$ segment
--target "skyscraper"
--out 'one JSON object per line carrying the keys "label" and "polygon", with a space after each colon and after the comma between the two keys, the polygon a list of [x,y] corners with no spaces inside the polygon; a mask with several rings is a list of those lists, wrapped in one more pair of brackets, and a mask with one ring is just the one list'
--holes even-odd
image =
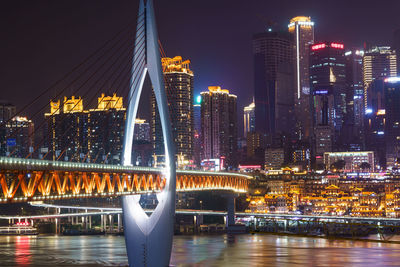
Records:
{"label": "skyscraper", "polygon": [[225,163],[225,167],[236,167],[237,163],[237,110],[236,95],[230,94],[229,91],[218,86],[209,86],[207,91],[201,93],[202,98],[201,107],[202,142],[203,150],[203,159],[222,159]]}
{"label": "skyscraper", "polygon": [[67,161],[79,161],[115,164],[119,164],[121,159],[122,145],[122,139],[124,130],[125,112],[123,105],[123,98],[115,95],[106,97],[103,93],[98,99],[97,108],[86,110],[85,111],[82,98],[76,98],[73,96],[69,99],[65,96],[63,101],[51,101],[50,106],[50,113],[46,113],[45,116],[47,123],[47,133],[44,134],[50,139],[46,140],[45,147],[49,152],[50,157],[54,160],[59,159]]}
{"label": "skyscraper", "polygon": [[150,137],[150,125],[146,120],[137,118],[136,120],[135,118],[135,127],[133,139],[136,141],[139,141],[150,142],[151,138]]}
{"label": "skyscraper", "polygon": [[375,79],[381,78],[392,77],[396,76],[397,72],[396,63],[396,55],[394,51],[389,47],[385,46],[379,47],[376,46],[369,50],[364,52],[363,61],[363,72],[364,94],[364,105],[365,111],[368,107],[368,88],[371,82]]}
{"label": "skyscraper", "polygon": [[385,130],[386,113],[385,108],[384,85],[385,87],[384,78],[376,78],[369,84],[367,93],[368,97],[367,109],[365,110],[364,135],[364,145],[366,150],[374,151],[377,165],[381,167],[386,167],[386,159]]}
{"label": "skyscraper", "polygon": [[364,112],[364,104],[363,99],[364,95],[363,82],[363,66],[362,62],[364,51],[357,49],[353,49],[345,53],[346,63],[346,99],[347,121],[351,124],[353,124],[357,127],[361,127]]}
{"label": "skyscraper", "polygon": [[140,166],[151,166],[152,156],[153,151],[151,141],[151,136],[150,132],[151,132],[150,124],[143,119],[135,118],[135,126],[133,138],[132,160],[133,164]]}
{"label": "skyscraper", "polygon": [[202,152],[201,145],[201,103],[202,98],[199,94],[195,99],[195,102],[193,106],[194,126],[194,137],[193,141],[194,145],[193,149],[194,153],[193,159],[196,166],[200,166],[202,155],[201,157]]}
{"label": "skyscraper", "polygon": [[7,122],[6,126],[7,146],[7,150],[8,150],[6,154],[14,157],[25,158],[33,152],[34,136],[34,126],[33,122],[26,117],[15,116]]}
{"label": "skyscraper", "polygon": [[50,101],[50,113],[45,113],[45,117],[47,122],[47,133],[44,135],[49,138],[49,139],[46,145],[52,160],[79,161],[84,157],[81,155],[86,155],[88,151],[88,112],[84,111],[83,106],[83,99],[80,97],[76,98],[73,96],[69,99],[65,96],[63,101]]}
{"label": "skyscraper", "polygon": [[[96,109],[90,109],[87,111],[88,121],[88,150],[89,152],[87,156],[91,162],[115,164],[120,164],[123,140],[123,136],[125,124],[125,114],[126,110],[123,106],[123,98],[113,94],[113,96],[105,96],[103,93],[98,99],[98,104]],[[140,129],[135,128],[134,132],[136,133],[140,132]]]}
{"label": "skyscraper", "polygon": [[295,89],[294,93],[295,109],[296,118],[298,123],[296,131],[298,138],[307,140],[311,136],[312,128],[312,121],[310,89],[309,72],[309,48],[314,42],[314,22],[312,22],[310,17],[302,16],[298,16],[291,19],[288,27],[289,31],[294,37],[294,65]]}
{"label": "skyscraper", "polygon": [[7,151],[7,136],[6,125],[7,121],[8,121],[15,116],[16,112],[16,106],[6,101],[0,101],[0,156],[5,156]]}
{"label": "skyscraper", "polygon": [[255,132],[255,103],[253,102],[248,106],[244,107],[243,114],[244,112],[244,137],[246,137],[248,132]]}
{"label": "skyscraper", "polygon": [[395,51],[396,55],[397,74],[397,76],[400,76],[400,29],[397,29],[394,33],[394,40],[393,47]]}
{"label": "skyscraper", "polygon": [[[176,148],[177,158],[179,164],[184,164],[193,159],[193,141],[194,131],[193,104],[194,100],[193,93],[193,73],[190,69],[190,61],[188,60],[183,61],[182,57],[178,56],[173,58],[162,58],[162,62],[168,103],[172,125],[172,130]],[[153,95],[152,100],[153,115],[152,118],[153,121],[152,126],[153,144],[156,155],[164,155],[164,146],[160,121],[158,112],[156,112],[155,100]]]}
{"label": "skyscraper", "polygon": [[387,167],[392,167],[397,166],[400,162],[400,77],[393,77],[389,78],[386,78],[384,82],[385,108],[386,118],[384,136],[385,134],[386,152],[386,160]]}
{"label": "skyscraper", "polygon": [[271,30],[263,33],[257,34],[253,36],[254,74],[254,79],[255,89],[254,93],[255,105],[255,130],[261,134],[266,136],[270,143],[276,137],[283,135],[291,135],[293,127],[293,79],[293,44],[291,35],[286,32],[276,32]]}
{"label": "skyscraper", "polygon": [[[321,42],[310,47],[310,78],[311,90],[313,98],[314,122],[314,129],[316,140],[316,155],[318,158],[322,156],[321,152],[328,152],[329,145],[322,149],[322,144],[327,143],[326,138],[331,135],[331,143],[335,143],[342,127],[346,108],[346,84],[345,75],[346,73],[344,51],[344,45],[336,42]],[[327,134],[330,127],[331,134]],[[324,139],[322,143],[321,137]]]}
{"label": "skyscraper", "polygon": [[0,123],[4,123],[6,122],[15,116],[16,112],[16,106],[6,101],[0,101]]}

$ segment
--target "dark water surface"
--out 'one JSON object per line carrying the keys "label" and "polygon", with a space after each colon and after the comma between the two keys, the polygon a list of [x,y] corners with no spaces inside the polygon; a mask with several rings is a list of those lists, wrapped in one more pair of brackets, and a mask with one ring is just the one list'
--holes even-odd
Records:
{"label": "dark water surface", "polygon": [[[400,244],[394,244],[339,240],[334,241],[325,239],[301,237],[268,235],[239,235],[231,238],[226,235],[211,235],[207,236],[174,236],[174,245],[171,264],[177,266],[313,266],[400,266]],[[69,266],[73,265],[84,266],[127,266],[124,238],[119,236],[0,236],[0,266]]]}

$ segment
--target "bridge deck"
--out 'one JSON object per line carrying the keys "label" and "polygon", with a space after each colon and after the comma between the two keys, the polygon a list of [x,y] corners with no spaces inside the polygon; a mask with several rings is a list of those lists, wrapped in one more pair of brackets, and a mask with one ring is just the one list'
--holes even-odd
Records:
{"label": "bridge deck", "polygon": [[[24,202],[42,200],[97,197],[107,197],[136,194],[155,193],[162,191],[165,184],[165,178],[164,169],[145,167],[81,163],[0,157],[0,203],[19,202]],[[187,191],[220,190],[226,190],[238,193],[247,193],[249,176],[237,173],[184,170],[177,170],[176,184],[178,192]]]}

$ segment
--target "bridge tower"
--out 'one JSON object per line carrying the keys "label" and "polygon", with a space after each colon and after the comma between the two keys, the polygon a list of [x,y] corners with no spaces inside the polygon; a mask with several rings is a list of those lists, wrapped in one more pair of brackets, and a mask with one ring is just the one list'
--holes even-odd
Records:
{"label": "bridge tower", "polygon": [[123,218],[125,237],[129,266],[169,266],[172,245],[175,204],[176,180],[175,152],[165,89],[159,49],[158,37],[152,0],[140,0],[137,23],[135,47],[133,60],[131,84],[124,139],[123,158],[123,165],[127,166],[132,164],[131,159],[134,128],[140,98],[145,78],[149,75],[158,107],[163,133],[166,158],[166,184],[164,190],[157,194],[158,204],[151,216],[147,215],[139,203],[140,195],[126,196],[122,197]]}

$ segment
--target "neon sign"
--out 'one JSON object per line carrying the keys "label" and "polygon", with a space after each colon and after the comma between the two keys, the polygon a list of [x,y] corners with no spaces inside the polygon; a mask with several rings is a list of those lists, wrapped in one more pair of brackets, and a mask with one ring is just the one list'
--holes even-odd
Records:
{"label": "neon sign", "polygon": [[340,43],[332,43],[331,42],[330,47],[340,49],[344,49],[344,45]]}
{"label": "neon sign", "polygon": [[314,92],[316,93],[314,94],[319,95],[323,95],[328,94],[328,90],[318,90]]}
{"label": "neon sign", "polygon": [[326,47],[326,44],[324,43],[320,44],[317,44],[312,46],[311,49],[313,50],[317,50],[322,49]]}

